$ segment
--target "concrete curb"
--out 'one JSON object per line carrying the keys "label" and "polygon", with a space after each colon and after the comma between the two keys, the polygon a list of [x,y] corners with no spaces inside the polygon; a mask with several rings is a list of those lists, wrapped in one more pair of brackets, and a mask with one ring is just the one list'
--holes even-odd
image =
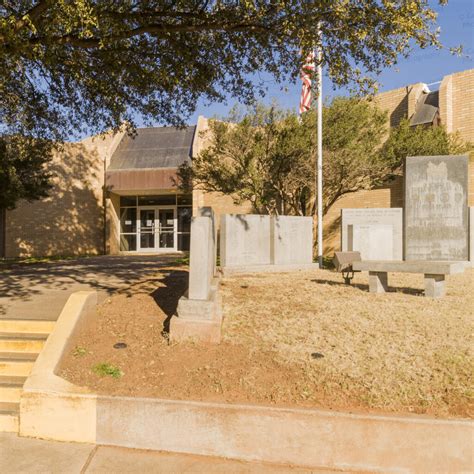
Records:
{"label": "concrete curb", "polygon": [[326,468],[378,472],[469,471],[473,469],[473,445],[474,425],[472,420],[440,420],[419,416],[388,416],[342,413],[311,409],[275,408],[258,406],[94,395],[55,376],[54,370],[66,348],[72,332],[88,314],[93,297],[83,292],[71,296],[62,313],[44,351],[38,359],[22,396],[20,418],[20,431],[21,435],[66,441],[90,442],[107,445],[234,458],[244,460],[296,465],[315,468]]}
{"label": "concrete curb", "polygon": [[79,291],[70,295],[54,327],[34,365],[31,373],[24,385],[20,401],[20,435],[67,441],[95,442],[96,436],[96,402],[97,396],[85,388],[76,386],[57,376],[55,371],[64,353],[69,350],[70,340],[74,330],[86,322],[88,317],[94,314],[97,301],[97,291]]}

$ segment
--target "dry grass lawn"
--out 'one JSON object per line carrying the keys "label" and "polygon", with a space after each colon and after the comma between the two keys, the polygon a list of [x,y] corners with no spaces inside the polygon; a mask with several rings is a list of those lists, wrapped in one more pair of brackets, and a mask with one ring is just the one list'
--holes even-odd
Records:
{"label": "dry grass lawn", "polygon": [[[352,286],[343,285],[340,274],[325,270],[282,274],[252,274],[222,279],[224,313],[223,342],[214,347],[191,343],[169,345],[161,333],[165,322],[174,311],[179,297],[185,290],[187,279],[186,267],[163,268],[156,276],[110,298],[99,308],[96,321],[75,336],[75,349],[63,361],[61,375],[71,381],[102,393],[287,406],[304,406],[363,411],[402,413],[423,413],[446,417],[474,417],[473,402],[473,270],[448,278],[448,295],[440,301],[422,297],[423,275],[389,274],[389,284],[393,291],[384,295],[369,294],[367,274],[357,274]],[[96,364],[109,364],[119,372],[117,377],[97,374]],[[112,347],[118,341],[127,342],[127,348],[118,350]]]}
{"label": "dry grass lawn", "polygon": [[356,274],[353,286],[344,285],[339,274],[327,271],[272,275],[252,275],[224,280],[224,340],[274,352],[279,361],[303,369],[309,388],[301,394],[309,399],[316,397],[321,389],[329,398],[355,401],[367,407],[391,411],[403,410],[444,414],[459,412],[472,416],[474,362],[473,357],[473,311],[474,305],[473,270],[468,270],[465,274],[448,277],[448,292],[445,298],[436,300],[423,297],[423,275],[401,274],[389,274],[389,284],[393,292],[382,295],[368,293],[368,278],[366,273]]}

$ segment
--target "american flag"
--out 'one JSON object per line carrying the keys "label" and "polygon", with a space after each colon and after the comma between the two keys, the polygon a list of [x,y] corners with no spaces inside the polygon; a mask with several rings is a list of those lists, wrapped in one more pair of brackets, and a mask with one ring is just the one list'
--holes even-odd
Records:
{"label": "american flag", "polygon": [[311,76],[312,72],[315,70],[314,51],[307,56],[306,61],[301,70],[300,75],[302,82],[302,86],[299,111],[301,115],[303,113],[310,109],[312,98],[311,83],[312,85]]}

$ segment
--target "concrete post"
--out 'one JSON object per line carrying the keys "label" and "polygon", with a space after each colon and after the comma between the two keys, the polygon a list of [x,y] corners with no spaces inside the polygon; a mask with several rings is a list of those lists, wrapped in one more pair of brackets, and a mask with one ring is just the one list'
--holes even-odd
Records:
{"label": "concrete post", "polygon": [[214,238],[211,218],[207,217],[193,217],[191,225],[190,267],[189,270],[189,299],[194,300],[208,300],[211,287],[211,283],[214,276],[215,260],[215,251]]}
{"label": "concrete post", "polygon": [[369,271],[369,292],[374,293],[385,293],[388,289],[388,272],[383,272]]}
{"label": "concrete post", "polygon": [[444,296],[446,292],[445,283],[445,275],[433,274],[424,274],[425,292],[425,296],[433,298],[440,298]]}

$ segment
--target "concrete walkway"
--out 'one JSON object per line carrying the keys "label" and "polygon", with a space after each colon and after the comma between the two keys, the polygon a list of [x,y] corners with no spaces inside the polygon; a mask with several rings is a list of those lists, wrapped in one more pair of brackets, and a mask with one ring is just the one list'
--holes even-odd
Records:
{"label": "concrete walkway", "polygon": [[45,263],[0,265],[0,319],[34,319],[55,321],[59,315],[70,294],[76,291],[94,289],[99,292],[99,302],[115,290],[120,288],[125,289],[140,281],[155,274],[160,268],[181,258],[180,254],[152,256],[103,256]]}
{"label": "concrete walkway", "polygon": [[124,448],[101,446],[86,444],[66,443],[19,437],[13,434],[0,433],[0,472],[6,474],[23,473],[27,474],[42,473],[72,474],[93,473],[205,473],[221,473],[232,474],[242,473],[255,474],[259,473],[263,474],[293,472],[291,473],[328,472],[322,471],[259,463],[247,462],[210,457],[128,449]]}

